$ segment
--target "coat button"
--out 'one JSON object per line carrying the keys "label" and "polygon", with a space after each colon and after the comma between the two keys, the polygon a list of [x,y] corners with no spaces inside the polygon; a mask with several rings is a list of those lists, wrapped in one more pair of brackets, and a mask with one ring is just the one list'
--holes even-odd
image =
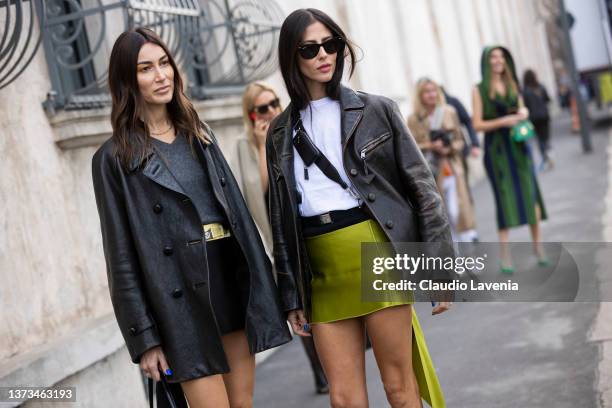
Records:
{"label": "coat button", "polygon": [[172,293],[172,295],[173,297],[178,299],[178,298],[182,297],[183,293],[181,289],[175,289]]}
{"label": "coat button", "polygon": [[134,327],[130,327],[129,330],[130,334],[134,336],[136,335],[136,328]]}
{"label": "coat button", "polygon": [[358,173],[357,169],[353,168],[350,171],[351,176],[357,176],[358,174]]}
{"label": "coat button", "polygon": [[389,220],[385,222],[385,224],[387,228],[392,229],[394,225],[393,221]]}
{"label": "coat button", "polygon": [[221,177],[220,180],[221,185],[224,186],[226,185],[226,179],[223,177]]}
{"label": "coat button", "polygon": [[374,202],[376,199],[376,195],[373,193],[369,193],[367,197],[370,202]]}
{"label": "coat button", "polygon": [[169,246],[165,246],[163,250],[164,255],[169,256],[173,254],[173,248]]}
{"label": "coat button", "polygon": [[157,203],[153,206],[153,209],[154,213],[159,214],[163,211],[163,208],[161,204]]}

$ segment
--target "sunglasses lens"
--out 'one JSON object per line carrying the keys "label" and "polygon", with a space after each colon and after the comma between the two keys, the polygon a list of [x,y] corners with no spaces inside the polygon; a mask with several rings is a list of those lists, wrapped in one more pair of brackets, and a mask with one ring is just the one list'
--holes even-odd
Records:
{"label": "sunglasses lens", "polygon": [[278,98],[276,98],[268,103],[268,104],[256,106],[254,109],[258,114],[262,115],[267,113],[270,107],[274,109],[279,107],[280,106],[280,102]]}
{"label": "sunglasses lens", "polygon": [[308,44],[299,48],[299,52],[302,57],[306,59],[311,59],[315,57],[318,54],[319,50],[319,44]]}
{"label": "sunglasses lens", "polygon": [[268,112],[269,106],[267,105],[256,106],[256,112],[261,115],[265,114]]}
{"label": "sunglasses lens", "polygon": [[323,43],[322,45],[324,49],[327,54],[334,54],[338,52],[343,45],[343,42],[339,39],[332,39]]}

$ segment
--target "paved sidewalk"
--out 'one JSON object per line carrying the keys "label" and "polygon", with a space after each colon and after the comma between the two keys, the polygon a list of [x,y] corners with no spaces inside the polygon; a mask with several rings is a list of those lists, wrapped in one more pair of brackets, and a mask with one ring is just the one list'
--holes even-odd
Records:
{"label": "paved sidewalk", "polygon": [[[530,407],[579,408],[601,407],[606,377],[612,384],[612,372],[604,372],[612,356],[612,338],[605,321],[612,322],[612,308],[600,310],[600,303],[533,303],[456,303],[451,312],[435,317],[430,316],[431,306],[423,303],[415,305],[445,393],[448,407],[484,408],[499,407]],[[582,154],[579,137],[570,134],[568,118],[564,117],[554,123],[552,142],[557,166],[553,171],[538,174],[549,218],[542,226],[544,241],[599,242],[612,239],[604,236],[604,217],[612,213],[612,200],[607,210],[608,178],[610,171],[608,147],[612,136],[606,127],[593,130],[593,154]],[[255,407],[275,408],[329,407],[328,396],[315,396],[310,367],[298,341],[293,341],[272,355],[257,367]],[[493,197],[486,178],[473,189],[481,241],[497,241]],[[371,407],[387,407],[386,399],[371,350],[367,355],[367,374]],[[592,252],[586,246],[573,254],[580,269],[598,271],[601,275],[592,279],[607,279]],[[528,227],[511,231],[511,241],[530,241]],[[539,164],[539,153],[534,150],[534,156]],[[605,351],[608,361],[601,360]]]}

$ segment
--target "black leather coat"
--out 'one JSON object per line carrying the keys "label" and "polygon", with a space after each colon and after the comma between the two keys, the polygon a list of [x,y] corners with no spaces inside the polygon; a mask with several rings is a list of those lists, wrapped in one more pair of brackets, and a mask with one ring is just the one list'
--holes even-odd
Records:
{"label": "black leather coat", "polygon": [[[343,161],[344,168],[356,190],[375,220],[382,228],[391,242],[435,242],[452,243],[450,227],[441,197],[432,174],[420,150],[405,124],[396,104],[388,98],[354,91],[343,86],[340,94]],[[291,105],[271,124],[266,144],[270,187],[269,191],[271,224],[273,229],[274,253],[278,284],[285,311],[303,308],[309,318],[309,307],[311,274],[299,221],[296,184],[294,174],[294,149],[292,143]]]}
{"label": "black leather coat", "polygon": [[[137,363],[144,351],[161,344],[173,373],[167,380],[177,382],[229,371],[214,313],[211,307],[206,249],[200,218],[195,207],[157,154],[152,151],[144,162],[135,161],[129,169],[123,169],[114,153],[112,139],[102,145],[93,157],[92,166],[94,187],[100,220],[111,298],[117,320],[133,362]],[[216,142],[206,146],[196,139],[195,150],[201,163],[207,166],[215,195],[226,215],[232,231],[240,246],[247,262],[250,275],[240,282],[248,287],[249,299],[241,300],[247,305],[245,328],[252,354],[283,344],[291,339],[271,270],[271,265],[237,184]]]}

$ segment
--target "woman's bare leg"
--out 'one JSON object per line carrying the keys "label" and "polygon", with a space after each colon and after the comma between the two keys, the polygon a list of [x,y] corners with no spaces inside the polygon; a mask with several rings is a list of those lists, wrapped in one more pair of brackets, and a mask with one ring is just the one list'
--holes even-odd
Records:
{"label": "woman's bare leg", "polygon": [[392,408],[422,408],[421,398],[412,363],[412,305],[403,305],[383,309],[368,315],[365,319],[366,326],[372,345],[374,353],[380,372],[388,402]]}
{"label": "woman's bare leg", "polygon": [[222,375],[212,375],[180,383],[185,394],[190,408],[228,408],[230,407],[225,386]]}
{"label": "woman's bare leg", "polygon": [[255,368],[255,358],[250,352],[245,331],[241,330],[226,334],[222,338],[223,345],[231,371],[227,374],[223,374],[223,378],[227,392],[230,405],[231,408],[248,408],[252,407],[252,403],[254,390]]}
{"label": "woman's bare leg", "polygon": [[222,336],[223,345],[230,369],[230,373],[204,377],[180,383],[187,398],[190,408],[252,408],[254,381],[255,359],[250,353],[245,331],[237,331]]}
{"label": "woman's bare leg", "polygon": [[332,408],[368,408],[368,400],[365,373],[365,330],[363,320],[359,318],[353,318],[330,323],[312,324],[312,331],[316,349],[330,386],[330,402]]}
{"label": "woman's bare leg", "polygon": [[530,224],[530,229],[533,245],[534,252],[539,259],[545,258],[545,254],[543,248],[541,244],[541,231],[539,222],[541,218],[541,211],[540,206],[536,204],[535,208],[536,220],[535,224]]}
{"label": "woman's bare leg", "polygon": [[502,268],[512,268],[513,263],[512,262],[510,249],[509,244],[509,229],[499,229],[498,232],[500,247],[500,262]]}

